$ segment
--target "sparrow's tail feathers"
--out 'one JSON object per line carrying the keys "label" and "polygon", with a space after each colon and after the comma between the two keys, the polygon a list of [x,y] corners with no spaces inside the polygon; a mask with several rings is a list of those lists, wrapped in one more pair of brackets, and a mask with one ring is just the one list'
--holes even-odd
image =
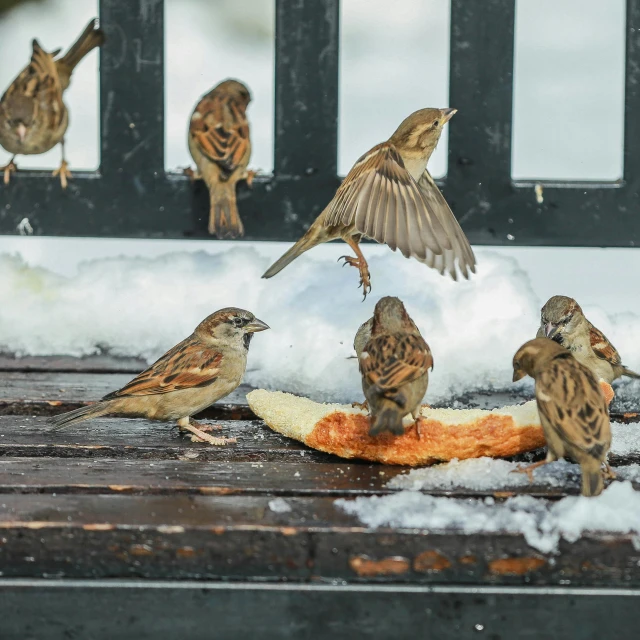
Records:
{"label": "sparrow's tail feathers", "polygon": [[581,472],[582,476],[581,483],[581,493],[585,496],[597,496],[603,491],[604,485],[604,480],[600,461],[594,458],[583,462],[581,465]]}
{"label": "sparrow's tail feathers", "polygon": [[240,218],[236,202],[235,182],[226,181],[228,182],[216,182],[210,189],[210,204],[209,233],[216,236],[220,239],[231,239],[243,236],[244,232],[243,224]]}
{"label": "sparrow's tail feathers", "polygon": [[99,417],[111,413],[111,402],[98,402],[96,404],[79,408],[66,413],[55,416],[50,420],[54,426],[54,431],[88,419]]}
{"label": "sparrow's tail feathers", "polygon": [[69,73],[73,70],[78,63],[91,51],[95,48],[102,45],[106,39],[103,31],[97,27],[97,19],[92,19],[77,40],[63,57],[56,62],[66,64],[69,68]]}
{"label": "sparrow's tail feathers", "polygon": [[375,416],[373,414],[372,423],[369,432],[369,436],[376,436],[387,431],[395,435],[402,435],[405,431],[402,423],[403,413],[395,403],[391,402],[385,402]]}
{"label": "sparrow's tail feathers", "polygon": [[311,227],[307,233],[301,238],[284,254],[263,274],[262,278],[271,278],[282,270],[303,253],[319,244],[315,236],[315,229],[312,235],[311,232],[313,227]]}
{"label": "sparrow's tail feathers", "polygon": [[631,378],[640,379],[640,374],[637,373],[625,367],[623,367],[622,374],[623,375]]}

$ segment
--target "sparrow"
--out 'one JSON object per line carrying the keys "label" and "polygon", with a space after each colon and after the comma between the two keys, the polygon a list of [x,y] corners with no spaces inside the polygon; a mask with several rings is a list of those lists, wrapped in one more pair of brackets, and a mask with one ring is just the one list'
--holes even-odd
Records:
{"label": "sparrow", "polygon": [[60,143],[62,151],[61,165],[52,175],[60,177],[62,188],[67,188],[67,179],[72,177],[65,158],[64,139],[69,120],[68,111],[63,99],[63,93],[69,86],[72,73],[77,64],[91,51],[105,42],[104,32],[97,27],[97,19],[92,19],[78,39],[64,56],[57,58],[60,49],[47,53],[34,38],[32,42],[32,56],[29,65],[19,74],[6,91],[0,101],[0,144],[13,155],[9,163],[0,169],[4,174],[4,183],[9,185],[11,173],[18,170],[14,162],[16,155],[35,155],[45,153]]}
{"label": "sparrow", "polygon": [[451,108],[442,109],[428,108],[416,111],[403,121],[389,140],[377,145],[359,158],[338,189],[334,197],[313,223],[303,237],[266,271],[263,277],[269,278],[275,275],[301,254],[322,243],[341,238],[352,248],[357,257],[342,256],[344,263],[358,268],[364,296],[371,290],[370,275],[367,263],[358,244],[364,236],[387,245],[394,251],[398,248],[405,257],[412,257],[443,273],[447,271],[453,279],[457,280],[456,261],[463,276],[468,279],[470,272],[475,272],[475,257],[465,235],[427,168],[427,163],[438,142],[444,126],[457,111]]}
{"label": "sparrow", "polygon": [[187,174],[204,180],[209,190],[210,200],[209,233],[220,238],[236,238],[244,235],[244,228],[238,212],[236,200],[236,182],[245,179],[250,187],[256,172],[246,170],[251,154],[251,147],[249,125],[245,112],[251,99],[250,93],[246,86],[237,80],[229,79],[220,83],[199,101],[190,119],[188,135],[188,146],[198,171],[187,170]]}
{"label": "sparrow", "polygon": [[205,441],[217,446],[236,441],[228,438],[213,437],[204,432],[213,429],[192,421],[191,417],[232,392],[239,386],[245,372],[249,345],[254,333],[268,329],[267,325],[249,312],[238,308],[224,308],[210,315],[199,324],[191,335],[168,351],[153,364],[122,388],[107,395],[94,405],[80,408],[55,417],[51,420],[58,428],[67,426],[89,419],[112,414],[164,421],[176,421],[181,430],[191,431],[196,441]]}
{"label": "sparrow", "polygon": [[405,415],[412,414],[417,427],[421,403],[428,387],[428,368],[433,369],[433,359],[430,349],[399,299],[395,297],[384,297],[376,304],[370,326],[370,336],[361,349],[362,340],[368,332],[368,323],[362,325],[354,343],[358,356],[363,390],[371,415],[370,435],[375,436],[386,431],[399,436],[404,433],[402,422]]}
{"label": "sparrow", "polygon": [[537,337],[547,337],[570,350],[576,359],[590,370],[599,379],[611,384],[613,380],[625,376],[633,378],[640,378],[639,374],[632,371],[623,365],[619,354],[604,334],[590,323],[586,318],[579,304],[572,298],[564,296],[552,296],[541,309],[541,325],[537,333]]}
{"label": "sparrow", "polygon": [[530,475],[533,469],[566,456],[570,457],[580,465],[582,477],[582,495],[595,496],[602,492],[604,483],[601,465],[605,465],[610,477],[614,476],[607,463],[607,455],[611,442],[611,431],[606,401],[596,378],[590,369],[582,364],[566,349],[548,338],[536,338],[522,345],[513,358],[513,382],[529,375],[535,379],[535,393],[537,405],[548,448],[546,459],[520,470]]}

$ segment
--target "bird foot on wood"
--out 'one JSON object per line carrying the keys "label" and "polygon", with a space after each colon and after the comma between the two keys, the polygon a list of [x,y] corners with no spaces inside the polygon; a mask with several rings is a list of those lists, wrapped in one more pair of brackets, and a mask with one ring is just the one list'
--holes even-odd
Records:
{"label": "bird foot on wood", "polygon": [[203,425],[194,421],[187,420],[178,420],[178,425],[181,431],[189,431],[192,442],[199,442],[208,443],[215,446],[222,446],[228,444],[232,444],[237,442],[236,438],[217,437],[209,435],[207,432],[223,428],[219,425]]}
{"label": "bird foot on wood", "polygon": [[251,188],[255,176],[259,174],[259,171],[249,170],[247,170],[243,176],[243,178],[246,182],[248,187]]}
{"label": "bird foot on wood", "polygon": [[188,167],[183,169],[183,175],[187,176],[192,182],[196,180],[198,180],[202,179],[202,176],[198,170],[194,171],[192,168]]}
{"label": "bird foot on wood", "polygon": [[9,185],[11,173],[17,172],[17,166],[12,159],[6,166],[0,167],[0,171],[4,172],[4,181],[3,179],[5,185]]}
{"label": "bird foot on wood", "polygon": [[529,483],[533,483],[533,472],[535,469],[548,463],[547,459],[525,466],[520,466],[511,472],[514,473],[525,473],[529,479]]}
{"label": "bird foot on wood", "polygon": [[73,178],[72,174],[68,168],[68,164],[66,160],[62,160],[60,167],[52,173],[53,177],[59,176],[62,189],[66,189],[68,185],[68,179]]}
{"label": "bird foot on wood", "polygon": [[363,287],[363,301],[371,290],[370,273],[368,269],[368,265],[364,259],[345,255],[338,258],[338,261],[345,259],[343,266],[347,265],[355,267],[359,269],[360,277],[360,282],[359,287]]}

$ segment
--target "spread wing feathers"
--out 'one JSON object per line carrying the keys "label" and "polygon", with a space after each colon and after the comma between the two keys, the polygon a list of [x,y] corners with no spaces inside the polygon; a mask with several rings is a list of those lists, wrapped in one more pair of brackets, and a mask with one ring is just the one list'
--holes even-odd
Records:
{"label": "spread wing feathers", "polygon": [[376,146],[358,160],[345,179],[327,209],[324,222],[326,227],[353,226],[360,233],[381,243],[387,244],[393,250],[399,249],[405,257],[413,257],[426,262],[430,255],[441,256],[445,250],[452,250],[451,240],[437,215],[432,211],[417,184],[406,169],[400,154],[392,143],[386,142]]}
{"label": "spread wing feathers", "polygon": [[430,211],[438,220],[450,241],[451,249],[445,249],[442,255],[428,254],[425,261],[428,265],[437,269],[442,274],[446,270],[454,280],[457,279],[455,262],[457,258],[459,269],[465,278],[469,278],[469,272],[475,273],[476,260],[471,247],[462,229],[439,189],[426,168],[419,180],[418,185]]}
{"label": "spread wing feathers", "polygon": [[607,361],[613,365],[621,365],[621,359],[618,352],[601,331],[589,323],[590,339],[591,346],[596,356]]}
{"label": "spread wing feathers", "polygon": [[189,388],[202,387],[211,384],[216,380],[219,373],[222,355],[216,351],[206,348],[191,336],[174,347],[147,369],[122,388],[104,397],[103,401],[124,396],[137,396],[162,394]]}
{"label": "spread wing feathers", "polygon": [[371,384],[375,385],[382,391],[392,391],[423,376],[433,365],[433,359],[429,347],[420,335],[394,334],[376,336],[368,342],[359,359],[361,372]]}
{"label": "spread wing feathers", "polygon": [[600,386],[591,372],[581,365],[572,357],[562,357],[554,360],[548,369],[538,376],[536,383],[536,397],[539,411],[562,440],[571,447],[579,449],[596,457],[600,457],[609,446],[611,437],[607,407]]}
{"label": "spread wing feathers", "polygon": [[246,156],[250,153],[249,127],[244,108],[233,99],[226,96],[205,96],[197,106],[190,123],[190,135],[194,138],[202,153],[230,174],[237,168],[244,165]]}

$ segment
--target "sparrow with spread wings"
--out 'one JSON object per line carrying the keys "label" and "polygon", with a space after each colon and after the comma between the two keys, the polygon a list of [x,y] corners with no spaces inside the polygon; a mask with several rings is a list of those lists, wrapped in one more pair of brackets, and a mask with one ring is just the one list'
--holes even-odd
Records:
{"label": "sparrow with spread wings", "polygon": [[623,376],[634,378],[640,378],[639,374],[629,369],[623,365],[619,353],[603,333],[591,324],[586,318],[579,304],[572,298],[564,296],[554,296],[546,302],[541,311],[541,325],[536,336],[550,338],[569,350],[579,362],[585,366],[600,380],[604,381],[610,385],[614,380]]}
{"label": "sparrow with spread wings", "polygon": [[250,187],[255,173],[247,170],[251,154],[251,147],[249,125],[245,112],[251,99],[250,93],[246,86],[237,80],[230,79],[220,83],[199,101],[190,119],[188,138],[189,149],[198,169],[197,174],[187,169],[187,174],[204,180],[209,190],[210,198],[209,233],[223,239],[244,236],[244,227],[239,215],[236,199],[236,183],[245,179]]}
{"label": "sparrow with spread wings", "polygon": [[168,351],[153,364],[121,389],[107,395],[98,403],[56,416],[51,420],[59,428],[89,419],[113,414],[164,421],[176,421],[179,427],[192,433],[192,439],[216,445],[222,445],[235,440],[212,436],[205,432],[213,429],[191,421],[191,417],[235,390],[240,384],[245,372],[249,346],[253,333],[270,328],[250,312],[236,308],[225,308],[214,313],[201,322],[190,336]]}
{"label": "sparrow with spread wings", "polygon": [[415,112],[403,121],[389,140],[377,145],[359,159],[343,181],[332,200],[313,223],[304,236],[265,272],[264,278],[272,277],[303,253],[322,243],[341,238],[354,250],[356,257],[344,256],[345,263],[358,268],[365,297],[371,288],[368,266],[358,244],[364,236],[387,245],[393,250],[399,249],[406,258],[412,257],[443,273],[447,271],[453,279],[457,279],[457,268],[465,278],[475,271],[475,257],[465,235],[427,168],[428,161],[437,144],[444,126],[457,111],[451,108],[441,109],[427,108]]}
{"label": "sparrow with spread wings", "polygon": [[428,388],[428,370],[433,368],[433,359],[430,349],[400,300],[395,297],[384,297],[376,304],[372,320],[362,325],[359,330],[354,343],[359,362],[363,389],[371,415],[370,435],[374,436],[388,431],[396,435],[404,434],[403,417],[412,414],[419,435],[419,414],[422,400]]}
{"label": "sparrow with spread wings", "polygon": [[601,389],[593,373],[574,358],[571,352],[549,339],[543,337],[528,341],[518,350],[513,359],[513,382],[529,375],[535,379],[535,397],[548,449],[546,459],[519,470],[525,472],[531,477],[532,469],[567,456],[579,463],[582,475],[582,495],[595,496],[602,492],[604,484],[602,468],[604,464],[610,478],[614,476],[606,460],[611,442],[611,431],[607,405]]}
{"label": "sparrow with spread wings", "polygon": [[62,150],[61,166],[52,174],[59,177],[63,188],[67,188],[67,180],[72,177],[65,158],[64,138],[69,122],[68,110],[63,100],[63,93],[69,87],[72,73],[79,62],[95,48],[103,44],[105,37],[103,31],[97,28],[97,19],[92,19],[78,39],[64,56],[57,58],[60,48],[48,54],[36,40],[32,41],[32,55],[30,63],[14,80],[0,100],[0,145],[13,155],[9,163],[0,169],[4,174],[4,183],[9,185],[11,173],[17,170],[14,160],[17,155],[35,155],[45,153],[60,143]]}

